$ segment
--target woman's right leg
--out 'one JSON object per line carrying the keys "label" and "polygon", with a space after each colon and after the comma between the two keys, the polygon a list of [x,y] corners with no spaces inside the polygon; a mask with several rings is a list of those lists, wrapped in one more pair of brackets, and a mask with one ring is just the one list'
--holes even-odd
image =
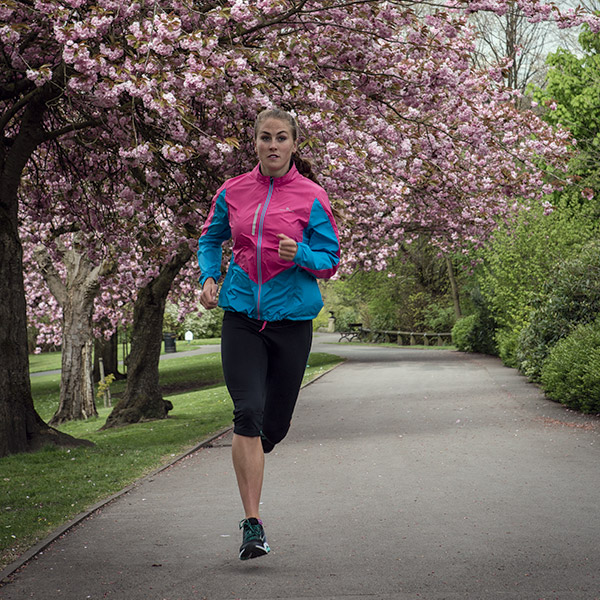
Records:
{"label": "woman's right leg", "polygon": [[234,434],[232,445],[232,458],[240,494],[246,518],[253,518],[260,519],[259,510],[263,480],[265,459],[260,437],[250,437]]}
{"label": "woman's right leg", "polygon": [[263,416],[265,396],[265,383],[268,363],[266,351],[259,330],[255,323],[241,315],[226,312],[223,323],[221,350],[223,369],[226,383],[234,404],[234,433],[232,447],[232,459],[246,518],[259,518],[259,509],[264,473],[264,455],[260,438],[260,432]]}

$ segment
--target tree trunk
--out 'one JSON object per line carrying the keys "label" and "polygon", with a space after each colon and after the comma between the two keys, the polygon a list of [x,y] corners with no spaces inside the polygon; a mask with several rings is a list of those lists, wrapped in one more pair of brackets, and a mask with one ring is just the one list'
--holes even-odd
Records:
{"label": "tree trunk", "polygon": [[9,148],[5,146],[0,135],[0,286],[2,293],[0,304],[0,456],[39,449],[48,444],[71,445],[92,445],[88,440],[77,440],[46,425],[36,412],[33,403],[29,375],[26,308],[22,260],[23,254],[18,231],[18,190],[22,171],[39,141],[35,134],[42,131],[41,116],[44,110],[44,106],[34,106],[27,109],[17,136]]}
{"label": "tree trunk", "polygon": [[445,259],[450,283],[455,315],[456,320],[462,318],[462,312],[461,310],[459,293],[453,265],[451,258],[449,256],[445,256]]}
{"label": "tree trunk", "polygon": [[61,386],[59,407],[49,423],[55,425],[72,420],[82,420],[97,415],[94,396],[93,379],[93,317],[94,302],[99,290],[99,277],[110,269],[106,262],[96,265],[90,262],[84,251],[73,249],[63,249],[61,253],[67,272],[66,282],[59,276],[48,253],[44,247],[38,247],[34,254],[44,277],[50,289],[63,311]]}
{"label": "tree trunk", "polygon": [[108,340],[102,338],[94,340],[94,356],[93,379],[94,383],[100,382],[100,376],[99,359],[103,359],[104,371],[105,376],[110,374],[114,375],[115,380],[122,380],[126,378],[125,374],[119,372],[118,361],[118,334],[116,331]]}
{"label": "tree trunk", "polygon": [[84,420],[98,414],[95,403],[92,373],[93,369],[93,343],[91,313],[93,305],[89,308],[78,306],[63,307],[64,324],[63,331],[60,400],[59,407],[49,423],[55,425],[73,420]]}
{"label": "tree trunk", "polygon": [[164,313],[167,297],[174,279],[183,266],[189,261],[193,253],[188,245],[183,245],[170,263],[162,267],[159,275],[138,292],[138,296],[134,306],[134,318],[130,352],[127,371],[127,385],[124,394],[109,416],[103,429],[142,421],[166,418],[168,411],[172,409],[172,403],[163,399],[159,381],[158,367],[160,356]]}

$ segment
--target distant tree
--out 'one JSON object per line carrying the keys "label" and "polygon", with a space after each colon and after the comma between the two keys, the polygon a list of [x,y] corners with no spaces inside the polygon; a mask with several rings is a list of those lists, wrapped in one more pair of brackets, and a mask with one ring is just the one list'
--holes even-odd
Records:
{"label": "distant tree", "polygon": [[543,117],[547,122],[567,127],[577,141],[577,152],[571,159],[569,171],[574,177],[574,181],[588,198],[600,192],[600,34],[592,32],[585,26],[579,37],[580,48],[577,53],[561,48],[547,57],[549,67],[544,87],[533,87],[533,97],[544,109]]}
{"label": "distant tree", "polygon": [[529,84],[542,82],[546,69],[545,58],[548,53],[555,26],[552,22],[544,21],[533,22],[529,19],[516,1],[508,2],[507,10],[503,14],[487,13],[477,13],[471,18],[477,31],[477,51],[474,56],[479,66],[488,67],[503,65],[502,71],[506,84],[510,88],[525,92]]}

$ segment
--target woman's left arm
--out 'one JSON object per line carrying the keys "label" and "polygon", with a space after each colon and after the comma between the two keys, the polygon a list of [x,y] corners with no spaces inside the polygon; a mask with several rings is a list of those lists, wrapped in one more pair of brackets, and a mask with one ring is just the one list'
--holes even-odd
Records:
{"label": "woman's left arm", "polygon": [[323,202],[317,198],[313,203],[308,224],[304,232],[303,240],[297,243],[298,248],[294,257],[293,262],[310,272],[316,277],[326,279],[332,277],[337,271],[340,258],[339,234],[328,202]]}

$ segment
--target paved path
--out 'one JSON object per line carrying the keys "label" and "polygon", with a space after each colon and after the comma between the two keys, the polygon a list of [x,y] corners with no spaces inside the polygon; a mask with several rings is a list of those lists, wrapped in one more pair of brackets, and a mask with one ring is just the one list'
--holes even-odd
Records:
{"label": "paved path", "polygon": [[273,551],[269,556],[244,563],[238,560],[240,506],[232,470],[228,435],[148,479],[74,528],[14,575],[13,581],[0,589],[0,599],[228,600],[233,599],[336,600],[545,599],[600,600],[600,419],[578,415],[544,399],[537,388],[493,358],[448,351],[344,346],[329,347],[348,356],[347,362],[303,390],[290,435],[267,459],[262,515]]}

